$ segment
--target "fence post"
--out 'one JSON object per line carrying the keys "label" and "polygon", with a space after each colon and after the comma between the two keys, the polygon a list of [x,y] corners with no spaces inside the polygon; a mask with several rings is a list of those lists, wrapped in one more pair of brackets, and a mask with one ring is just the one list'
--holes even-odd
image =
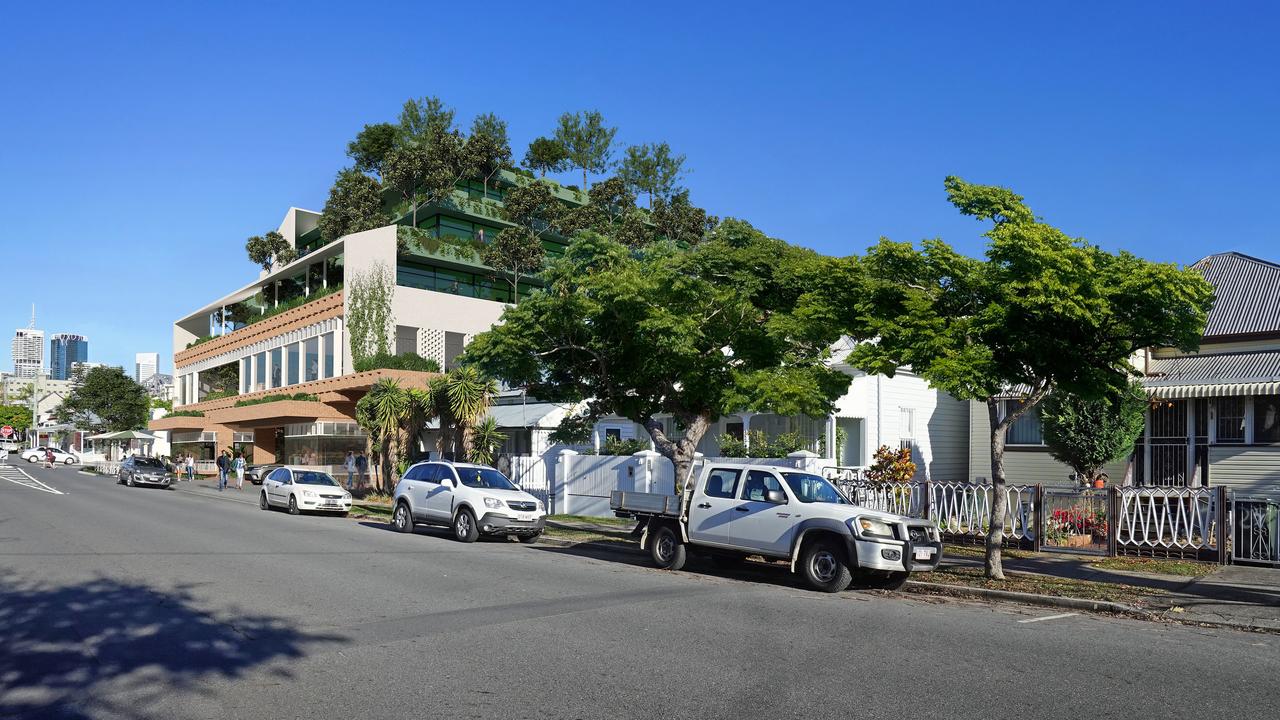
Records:
{"label": "fence post", "polygon": [[1228,511],[1228,490],[1226,486],[1217,486],[1215,496],[1215,503],[1216,507],[1215,518],[1216,527],[1215,532],[1218,554],[1218,564],[1225,565],[1230,562],[1230,554],[1228,550],[1228,545],[1231,539],[1231,535],[1228,528],[1229,520],[1238,520],[1238,518],[1233,518]]}
{"label": "fence post", "polygon": [[1112,557],[1118,556],[1119,495],[1119,488],[1113,485],[1108,487],[1107,525],[1108,531],[1107,535],[1108,539],[1108,555]]}
{"label": "fence post", "polygon": [[931,480],[926,479],[919,487],[923,493],[920,504],[921,513],[922,519],[931,520],[931,489],[932,485]]}
{"label": "fence post", "polygon": [[[566,487],[571,468],[572,457],[579,455],[576,451],[569,449],[561,449],[557,455],[557,462],[554,475],[550,478],[551,484],[549,491],[549,514],[555,514],[559,513],[570,514],[568,506]],[[563,506],[557,505],[556,498],[563,493]]]}
{"label": "fence post", "polygon": [[1033,534],[1033,551],[1037,552],[1041,552],[1043,547],[1043,538],[1045,526],[1044,503],[1044,489],[1043,484],[1038,483],[1035,487],[1035,504],[1033,516],[1034,517],[1035,527]]}

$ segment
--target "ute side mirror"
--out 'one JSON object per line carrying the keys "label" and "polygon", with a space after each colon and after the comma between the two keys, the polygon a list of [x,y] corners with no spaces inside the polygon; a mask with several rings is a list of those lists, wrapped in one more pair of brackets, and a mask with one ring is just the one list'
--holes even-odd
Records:
{"label": "ute side mirror", "polygon": [[785,493],[781,490],[768,490],[765,494],[765,501],[774,504],[787,504],[787,499]]}

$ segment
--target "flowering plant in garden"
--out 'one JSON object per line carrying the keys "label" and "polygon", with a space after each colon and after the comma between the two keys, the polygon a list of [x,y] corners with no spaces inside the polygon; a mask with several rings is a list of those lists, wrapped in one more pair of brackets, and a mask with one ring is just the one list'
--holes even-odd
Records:
{"label": "flowering plant in garden", "polygon": [[1076,534],[1107,534],[1109,530],[1105,511],[1077,507],[1056,509],[1051,512],[1047,522],[1049,534],[1057,536]]}

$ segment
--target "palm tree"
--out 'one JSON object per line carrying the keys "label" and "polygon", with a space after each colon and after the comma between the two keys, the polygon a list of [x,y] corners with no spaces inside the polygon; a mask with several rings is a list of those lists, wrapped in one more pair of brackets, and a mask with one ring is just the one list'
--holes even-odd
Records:
{"label": "palm tree", "polygon": [[485,465],[493,465],[495,451],[507,440],[506,435],[500,432],[495,418],[487,417],[476,424],[472,431],[472,444],[471,461]]}
{"label": "palm tree", "polygon": [[434,414],[440,418],[440,436],[438,449],[442,455],[452,454],[460,460],[472,459],[472,444],[473,430],[486,413],[498,391],[496,380],[483,378],[475,368],[466,366],[452,369],[444,375],[433,380],[430,384]]}
{"label": "palm tree", "polygon": [[384,378],[377,381],[357,405],[357,417],[368,434],[371,443],[376,442],[381,463],[381,490],[388,493],[394,485],[398,474],[398,460],[402,452],[403,429],[411,412],[409,396],[395,379]]}

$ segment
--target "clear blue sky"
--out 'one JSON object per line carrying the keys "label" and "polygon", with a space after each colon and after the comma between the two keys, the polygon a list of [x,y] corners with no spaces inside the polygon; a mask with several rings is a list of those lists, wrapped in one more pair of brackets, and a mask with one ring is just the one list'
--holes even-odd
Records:
{"label": "clear blue sky", "polygon": [[837,3],[821,9],[808,3],[349,3],[256,3],[234,11],[213,3],[10,3],[0,33],[0,234],[5,252],[0,324],[4,347],[35,301],[44,331],[88,334],[91,359],[132,367],[134,351],[156,350],[171,369],[171,321],[257,276],[242,250],[245,237],[275,228],[289,205],[320,209],[349,139],[366,123],[392,120],[406,97],[435,94],[454,106],[463,121],[488,110],[507,118],[517,154],[566,110],[599,108],[625,143],[665,140],[687,156],[693,199],[717,214],[746,218],[771,234],[835,255],[860,252],[882,235],[905,241],[941,236],[969,254],[982,252],[981,225],[954,213],[941,188],[946,174],[1013,187],[1043,216],[1075,235],[1162,261],[1188,262],[1230,248],[1280,261],[1275,172],[1280,168],[1280,6],[1269,2]]}

